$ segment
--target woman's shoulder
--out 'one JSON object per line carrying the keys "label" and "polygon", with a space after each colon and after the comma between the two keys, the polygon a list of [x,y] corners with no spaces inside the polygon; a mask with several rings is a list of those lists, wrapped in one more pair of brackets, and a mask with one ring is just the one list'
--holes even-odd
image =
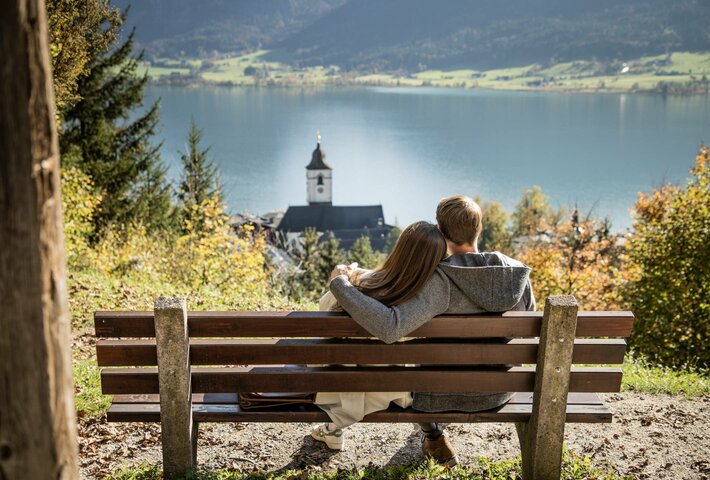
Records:
{"label": "woman's shoulder", "polygon": [[441,268],[437,267],[425,286],[424,289],[427,295],[444,295],[448,297],[450,290],[450,283],[448,278],[444,272]]}

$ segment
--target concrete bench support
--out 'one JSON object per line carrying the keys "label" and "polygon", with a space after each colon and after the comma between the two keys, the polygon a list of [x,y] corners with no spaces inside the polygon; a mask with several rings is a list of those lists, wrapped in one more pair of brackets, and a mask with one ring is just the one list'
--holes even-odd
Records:
{"label": "concrete bench support", "polygon": [[196,465],[195,456],[196,449],[193,444],[197,437],[197,429],[192,420],[191,391],[191,376],[189,360],[189,344],[186,302],[185,298],[171,297],[160,297],[155,301],[154,314],[158,366],[163,457],[163,466],[165,478],[181,477]]}
{"label": "concrete bench support", "polygon": [[531,419],[526,423],[516,423],[516,428],[520,442],[522,455],[523,479],[528,480],[540,480],[559,479],[561,475],[562,450],[571,364],[577,320],[578,304],[573,296],[552,296],[546,301],[540,336]]}

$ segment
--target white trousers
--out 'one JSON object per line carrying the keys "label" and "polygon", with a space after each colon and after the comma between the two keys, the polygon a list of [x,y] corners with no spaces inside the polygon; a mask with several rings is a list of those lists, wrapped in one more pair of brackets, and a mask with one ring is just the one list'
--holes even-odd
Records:
{"label": "white trousers", "polygon": [[344,428],[362,420],[366,414],[387,409],[391,401],[404,409],[412,405],[412,392],[318,392],[314,402],[328,414],[332,422],[339,428]]}

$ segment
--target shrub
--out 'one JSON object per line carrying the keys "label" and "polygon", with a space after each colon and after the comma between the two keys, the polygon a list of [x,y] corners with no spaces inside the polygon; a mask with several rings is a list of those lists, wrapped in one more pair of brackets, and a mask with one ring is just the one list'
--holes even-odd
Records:
{"label": "shrub", "polygon": [[610,234],[608,222],[590,217],[580,220],[575,210],[571,218],[560,223],[548,232],[549,237],[537,240],[531,239],[519,246],[517,258],[532,268],[531,279],[538,307],[543,308],[545,298],[551,295],[569,294],[576,296],[581,308],[589,310],[612,310],[621,308],[620,286],[623,281],[623,272],[621,268],[621,248],[617,243],[618,238]]}
{"label": "shrub", "polygon": [[668,366],[694,365],[706,369],[710,363],[710,347],[706,340],[710,327],[710,175],[708,168],[710,150],[703,145],[699,150],[690,178],[684,186],[665,185],[647,194],[639,194],[634,213],[635,222],[627,243],[630,281],[626,291],[636,318],[631,344],[638,352],[652,360]]}
{"label": "shrub", "polygon": [[101,201],[101,196],[95,192],[94,185],[91,178],[76,167],[66,167],[61,169],[61,177],[62,203],[64,223],[64,232],[66,243],[66,254],[67,262],[70,267],[81,262],[86,262],[93,252],[89,247],[89,239],[94,232],[93,217],[97,207]]}
{"label": "shrub", "polygon": [[507,227],[509,216],[500,203],[495,201],[483,202],[477,197],[475,201],[481,205],[483,216],[483,226],[481,235],[479,241],[479,249],[482,251],[500,251],[504,253],[510,253],[512,245],[512,239]]}
{"label": "shrub", "polygon": [[243,226],[236,232],[231,229],[222,203],[213,198],[192,207],[188,221],[184,220],[184,235],[176,238],[166,233],[149,232],[140,223],[109,229],[96,246],[96,260],[91,266],[91,271],[111,281],[115,280],[128,288],[133,288],[151,302],[154,297],[160,295],[186,295],[190,304],[210,308],[223,308],[268,309],[283,307],[287,301],[273,294],[266,265],[266,244],[263,235],[255,233],[251,226]]}

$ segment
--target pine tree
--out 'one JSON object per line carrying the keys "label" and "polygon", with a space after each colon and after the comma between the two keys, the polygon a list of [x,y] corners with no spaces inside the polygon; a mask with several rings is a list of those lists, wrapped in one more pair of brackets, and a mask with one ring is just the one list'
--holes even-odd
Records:
{"label": "pine tree", "polygon": [[215,197],[221,200],[222,195],[216,166],[207,157],[210,147],[202,149],[200,145],[203,133],[192,119],[188,135],[186,149],[181,155],[181,160],[183,167],[183,175],[178,194],[184,212],[190,211],[193,206],[202,204],[205,200]]}
{"label": "pine tree", "polygon": [[299,240],[298,246],[294,247],[292,255],[300,271],[295,277],[291,279],[291,296],[298,298],[308,298],[315,299],[322,291],[326,283],[322,282],[321,263],[321,259],[319,243],[319,235],[314,227],[309,227],[304,230],[302,235]]}
{"label": "pine tree", "polygon": [[327,239],[319,244],[320,256],[320,277],[319,281],[323,285],[327,284],[332,270],[336,265],[346,263],[346,254],[344,250],[340,248],[340,241],[334,236],[333,232],[329,232]]}
{"label": "pine tree", "polygon": [[388,232],[384,248],[384,253],[390,254],[394,248],[398,239],[402,232],[402,229],[396,225]]}
{"label": "pine tree", "polygon": [[360,268],[373,269],[381,262],[381,254],[373,250],[369,236],[365,235],[361,235],[354,243],[349,252],[350,261],[358,263]]}
{"label": "pine tree", "polygon": [[133,195],[136,200],[134,210],[138,219],[148,219],[152,227],[162,230],[175,230],[178,224],[177,210],[172,200],[172,195],[173,189],[166,180],[167,168],[161,163],[142,174],[136,186],[136,190]]}
{"label": "pine tree", "polygon": [[136,109],[142,106],[144,90],[148,79],[147,75],[139,76],[137,70],[143,54],[132,56],[134,31],[124,43],[112,51],[102,51],[92,58],[88,73],[80,77],[78,83],[78,93],[81,99],[68,109],[65,115],[60,144],[63,152],[72,152],[73,163],[91,177],[102,196],[102,200],[95,217],[97,231],[114,222],[124,224],[133,221],[140,221],[150,228],[161,226],[170,222],[172,211],[169,191],[166,187],[165,174],[159,155],[160,146],[151,144],[158,120],[159,101],[155,103],[134,120],[130,120]]}

